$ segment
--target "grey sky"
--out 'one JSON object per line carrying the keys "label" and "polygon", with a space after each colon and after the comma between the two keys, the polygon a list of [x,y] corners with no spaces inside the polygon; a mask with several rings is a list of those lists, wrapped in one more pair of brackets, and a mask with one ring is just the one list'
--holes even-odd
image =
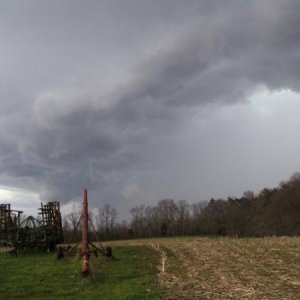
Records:
{"label": "grey sky", "polygon": [[300,82],[300,1],[170,1],[14,1],[0,1],[0,185],[35,193],[43,200],[76,201],[82,187],[86,186],[90,192],[90,203],[95,206],[110,203],[119,209],[124,217],[130,207],[137,204],[152,204],[164,197],[182,198],[192,201],[204,200],[213,197],[239,196],[246,189],[259,190],[266,186],[273,186],[299,169],[299,153],[300,143],[297,138]]}

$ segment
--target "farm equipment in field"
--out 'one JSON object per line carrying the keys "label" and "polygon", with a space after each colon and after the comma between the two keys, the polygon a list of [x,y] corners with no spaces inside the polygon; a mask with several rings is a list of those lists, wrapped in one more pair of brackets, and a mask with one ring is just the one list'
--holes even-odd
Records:
{"label": "farm equipment in field", "polygon": [[[75,231],[81,224],[81,231],[82,239],[80,243],[72,244],[72,237],[67,246],[57,245],[63,242],[63,236],[62,221],[59,202],[49,202],[46,204],[41,203],[41,207],[39,209],[38,218],[30,216],[21,221],[21,217],[22,211],[12,210],[10,204],[0,204],[0,249],[4,246],[8,252],[16,254],[20,251],[28,251],[32,252],[41,251],[49,251],[53,252],[57,249],[57,258],[60,259],[67,255],[72,255],[73,251],[79,248],[82,260],[81,267],[81,273],[82,277],[88,277],[90,273],[89,260],[92,255],[96,256],[100,253],[108,257],[112,257],[112,248],[108,247],[104,248],[101,243],[96,230],[89,215],[88,209],[87,190],[83,188],[82,193],[82,209],[81,216],[76,226]],[[89,235],[89,228],[93,230],[94,238],[98,243],[98,246],[91,242]]]}
{"label": "farm equipment in field", "polygon": [[10,204],[0,204],[0,244],[4,245],[5,246],[13,246],[17,238],[18,227],[19,229],[20,227],[20,222],[22,211],[12,210]]}
{"label": "farm equipment in field", "polygon": [[41,226],[44,230],[45,235],[48,249],[52,252],[56,250],[56,245],[59,243],[63,242],[63,237],[62,220],[60,210],[60,206],[59,202],[55,201],[56,202],[49,202],[45,205],[41,204],[40,212],[39,215],[41,215]]}
{"label": "farm equipment in field", "polygon": [[56,245],[59,243],[63,242],[63,236],[61,215],[59,202],[49,202],[46,204],[41,204],[41,208],[39,210],[39,219],[29,216],[21,222],[21,217],[22,211],[10,210],[10,204],[0,204],[0,245],[8,247],[11,252],[15,252],[24,250],[35,251],[55,251]]}
{"label": "farm equipment in field", "polygon": [[[89,262],[90,257],[93,255],[97,257],[99,253],[103,255],[108,257],[112,257],[112,248],[108,247],[104,248],[97,234],[97,232],[89,215],[88,208],[87,190],[83,188],[82,193],[82,209],[80,218],[75,228],[75,232],[81,224],[81,234],[82,238],[80,242],[76,244],[72,244],[72,238],[68,243],[66,247],[60,246],[58,248],[57,254],[57,258],[60,259],[66,256],[70,255],[74,255],[74,250],[80,249],[80,253],[82,261],[81,266],[81,273],[82,277],[88,277],[90,273]],[[89,234],[89,228],[92,229],[94,235],[94,239],[98,244],[97,246],[90,241]]]}

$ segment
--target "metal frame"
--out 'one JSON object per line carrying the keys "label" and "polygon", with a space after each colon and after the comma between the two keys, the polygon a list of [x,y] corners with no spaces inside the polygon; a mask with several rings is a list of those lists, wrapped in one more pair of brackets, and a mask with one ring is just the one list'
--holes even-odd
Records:
{"label": "metal frame", "polygon": [[31,215],[21,222],[21,217],[22,211],[12,210],[10,204],[0,204],[0,245],[11,247],[11,251],[15,252],[26,249],[32,251],[36,250],[39,251],[55,251],[57,244],[63,242],[63,237],[62,222],[59,202],[49,202],[46,204],[41,203],[41,208],[39,208],[39,215],[41,215],[41,220],[36,219]]}

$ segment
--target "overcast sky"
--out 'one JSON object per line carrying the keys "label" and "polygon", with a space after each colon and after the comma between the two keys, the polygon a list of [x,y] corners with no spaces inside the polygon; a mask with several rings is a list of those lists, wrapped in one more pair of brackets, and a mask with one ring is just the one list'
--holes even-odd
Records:
{"label": "overcast sky", "polygon": [[186,199],[191,202],[221,197],[240,196],[246,190],[258,191],[267,186],[272,188],[300,169],[300,141],[298,132],[300,128],[300,1],[296,0],[232,0],[228,1],[124,0],[117,1],[37,0],[0,0],[0,202],[10,202],[17,209],[36,209],[40,201],[58,200],[70,206],[74,201],[80,203],[81,187],[88,187],[90,206],[97,207],[107,203],[118,208],[120,217],[126,217],[131,206],[142,204],[153,205],[162,198]]}

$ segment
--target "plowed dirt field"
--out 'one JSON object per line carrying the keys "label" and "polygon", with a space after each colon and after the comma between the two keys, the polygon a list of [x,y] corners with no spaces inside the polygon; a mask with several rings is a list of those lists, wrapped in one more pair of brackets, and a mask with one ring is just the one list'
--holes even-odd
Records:
{"label": "plowed dirt field", "polygon": [[280,237],[239,239],[233,238],[203,238],[192,237],[190,238],[175,238],[155,239],[135,240],[110,243],[111,245],[126,244],[137,246],[142,245],[152,247],[160,257],[160,263],[158,267],[158,280],[165,289],[164,299],[257,299],[261,300],[290,299],[300,299],[300,237]]}

